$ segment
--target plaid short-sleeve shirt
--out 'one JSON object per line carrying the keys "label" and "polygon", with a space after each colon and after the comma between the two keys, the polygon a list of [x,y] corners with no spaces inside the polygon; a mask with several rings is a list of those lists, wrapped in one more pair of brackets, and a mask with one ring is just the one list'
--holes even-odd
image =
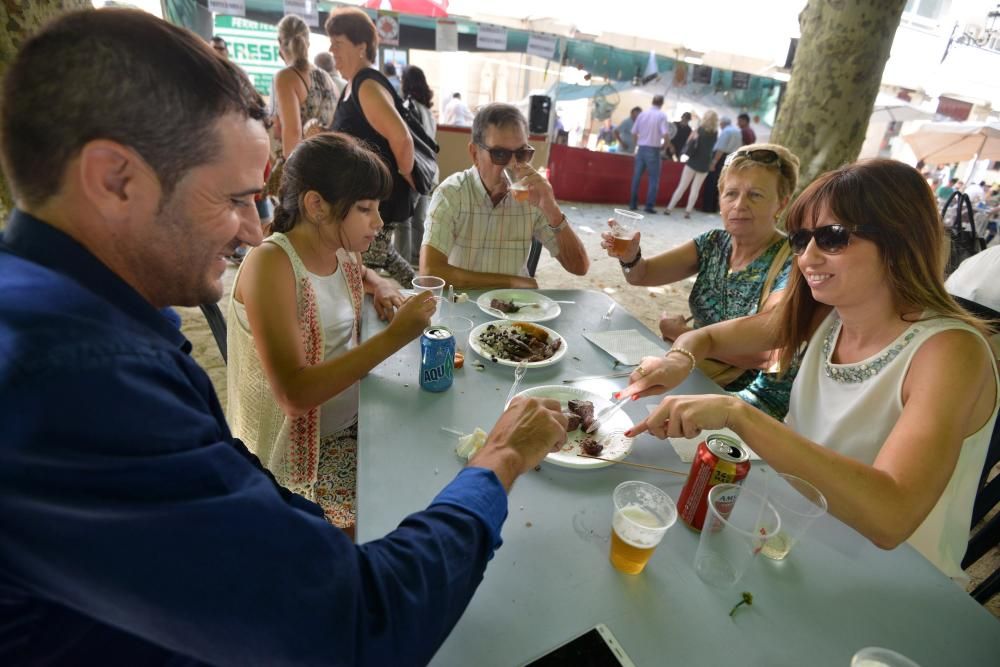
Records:
{"label": "plaid short-sleeve shirt", "polygon": [[495,207],[474,166],[464,171],[453,174],[438,186],[431,200],[422,243],[438,250],[447,256],[449,264],[455,267],[476,272],[527,276],[526,264],[533,238],[537,238],[553,257],[558,255],[558,247],[554,231],[541,211],[527,203],[517,203],[509,192]]}

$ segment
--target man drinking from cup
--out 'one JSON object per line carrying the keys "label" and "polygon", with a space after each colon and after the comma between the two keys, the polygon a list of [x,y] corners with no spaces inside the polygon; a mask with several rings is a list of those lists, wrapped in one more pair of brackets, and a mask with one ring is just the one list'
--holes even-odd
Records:
{"label": "man drinking from cup", "polygon": [[527,261],[533,239],[537,239],[566,270],[576,275],[585,275],[589,267],[589,260],[582,243],[558,205],[549,182],[530,165],[534,149],[529,145],[527,123],[520,110],[508,104],[494,103],[481,108],[474,118],[469,150],[474,166],[444,180],[432,196],[420,257],[420,274],[438,276],[457,287],[485,288],[490,287],[537,288],[537,282],[528,274]]}

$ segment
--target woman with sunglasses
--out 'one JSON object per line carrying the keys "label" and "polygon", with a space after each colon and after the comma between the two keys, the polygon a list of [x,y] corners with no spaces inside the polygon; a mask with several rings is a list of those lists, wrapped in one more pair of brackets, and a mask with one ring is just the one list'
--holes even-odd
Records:
{"label": "woman with sunglasses", "polygon": [[725,353],[741,355],[780,348],[784,368],[805,345],[785,424],[726,396],[669,396],[630,435],[649,430],[657,437],[696,436],[701,430],[729,427],[775,469],[807,479],[826,495],[831,513],[882,548],[891,549],[906,540],[951,578],[965,578],[960,564],[968,541],[972,508],[997,412],[998,372],[981,323],[964,312],[944,290],[941,257],[943,231],[933,192],[915,169],[896,161],[878,159],[859,162],[821,176],[800,195],[787,214],[789,241],[795,260],[784,300],[779,309],[682,334],[665,357],[645,357],[625,394],[659,394],[681,383],[698,359]]}
{"label": "woman with sunglasses", "polygon": [[414,159],[414,145],[409,129],[396,108],[397,93],[386,77],[373,66],[379,42],[375,25],[365,12],[355,7],[342,7],[331,12],[325,26],[336,68],[349,83],[342,91],[333,122],[333,130],[351,135],[365,141],[388,166],[393,179],[391,193],[380,205],[379,210],[385,225],[363,257],[365,264],[373,268],[384,269],[404,287],[410,287],[414,274],[413,268],[391,242],[392,227],[402,227],[408,224],[416,197],[412,175]]}
{"label": "woman with sunglasses", "polygon": [[[722,229],[711,230],[680,246],[648,258],[643,258],[638,235],[624,252],[615,251],[611,233],[604,233],[602,244],[611,256],[619,259],[627,281],[632,285],[655,286],[673,283],[697,275],[689,300],[692,324],[683,315],[663,313],[660,322],[661,333],[665,340],[672,341],[685,332],[719,322],[770,310],[776,306],[781,298],[790,267],[790,256],[783,236],[776,228],[777,220],[795,189],[798,177],[798,158],[782,146],[771,144],[754,144],[732,153],[723,169],[720,182]],[[792,375],[781,378],[764,370],[773,364],[768,353],[750,355],[723,354],[701,363],[701,369],[723,388],[778,419],[782,418],[787,410]]]}
{"label": "woman with sunglasses", "polygon": [[[235,279],[229,306],[228,416],[234,435],[241,438],[283,485],[321,505],[329,521],[353,535],[357,439],[358,382],[368,372],[422,332],[435,308],[426,291],[405,301],[389,283],[361,264],[359,253],[367,249],[382,226],[377,204],[390,192],[391,177],[383,162],[354,138],[340,133],[325,133],[302,141],[286,162],[273,226],[275,233],[247,255]],[[373,295],[376,312],[390,324],[365,342],[360,341],[361,310],[366,292]]]}

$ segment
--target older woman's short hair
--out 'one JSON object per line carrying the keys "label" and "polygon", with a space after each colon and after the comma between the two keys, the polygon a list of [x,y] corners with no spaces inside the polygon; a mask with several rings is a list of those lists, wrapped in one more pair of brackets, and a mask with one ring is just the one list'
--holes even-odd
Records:
{"label": "older woman's short hair", "polygon": [[374,62],[376,58],[376,51],[379,43],[376,28],[370,17],[362,10],[356,7],[341,7],[331,12],[325,24],[325,29],[329,37],[340,36],[346,37],[353,45],[366,44],[365,55],[369,62]]}
{"label": "older woman's short hair", "polygon": [[[791,196],[797,187],[800,161],[796,155],[781,145],[766,143],[758,143],[744,146],[731,154],[727,160],[719,178],[719,189],[722,189],[726,178],[729,173],[736,173],[756,168],[775,171],[778,175],[778,192],[779,198],[784,199]],[[772,162],[768,152],[772,153],[777,159]],[[759,155],[755,151],[763,151]]]}
{"label": "older woman's short hair", "polygon": [[489,126],[503,128],[518,125],[528,134],[528,126],[527,121],[521,111],[509,104],[501,103],[491,103],[481,108],[474,117],[472,128],[472,142],[477,145],[482,145],[485,140],[485,134]]}

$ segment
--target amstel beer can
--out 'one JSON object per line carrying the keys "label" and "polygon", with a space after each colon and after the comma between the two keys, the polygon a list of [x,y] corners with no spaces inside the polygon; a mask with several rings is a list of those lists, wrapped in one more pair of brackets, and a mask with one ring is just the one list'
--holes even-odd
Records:
{"label": "amstel beer can", "polygon": [[434,392],[442,392],[448,389],[453,384],[453,369],[456,344],[454,337],[450,330],[440,325],[433,325],[425,329],[421,337],[421,351],[420,384],[423,389]]}
{"label": "amstel beer can", "polygon": [[713,486],[726,483],[741,484],[751,470],[748,452],[737,440],[723,435],[711,435],[699,445],[686,482],[680,494],[677,505],[680,518],[689,526],[698,531],[702,529],[707,511],[708,493]]}

